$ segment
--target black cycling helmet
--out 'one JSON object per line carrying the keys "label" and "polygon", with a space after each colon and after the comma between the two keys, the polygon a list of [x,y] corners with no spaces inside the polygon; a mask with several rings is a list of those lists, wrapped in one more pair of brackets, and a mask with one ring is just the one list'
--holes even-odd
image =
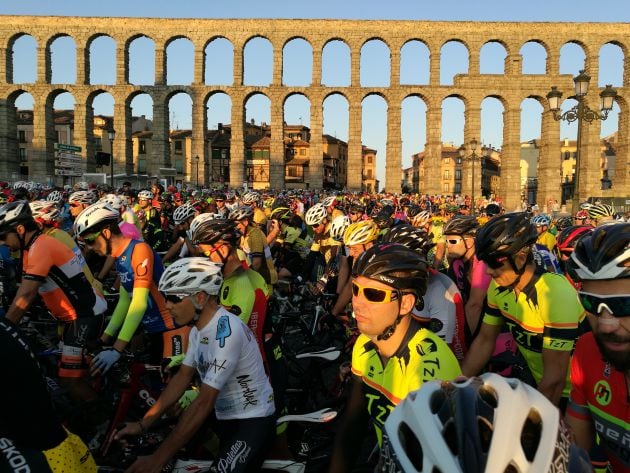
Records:
{"label": "black cycling helmet", "polygon": [[591,232],[583,235],[576,243],[571,257],[567,262],[567,268],[570,276],[574,281],[591,280],[600,280],[626,278],[630,277],[630,223],[616,223],[597,227]]}
{"label": "black cycling helmet", "polygon": [[[475,243],[476,255],[478,259],[486,261],[508,256],[514,255],[524,248],[533,244],[536,240],[538,235],[535,227],[531,222],[529,215],[524,212],[515,212],[501,215],[494,217],[490,220],[478,230],[475,239]],[[444,234],[447,233],[445,228]]]}
{"label": "black cycling helmet", "polygon": [[422,210],[420,206],[416,204],[412,203],[407,207],[406,214],[406,216],[410,219],[416,216]]}
{"label": "black cycling helmet", "polygon": [[21,224],[23,225],[28,223],[34,221],[31,209],[27,200],[21,200],[5,204],[0,207],[0,233],[7,233],[15,230],[16,227]]}
{"label": "black cycling helmet", "polygon": [[394,220],[393,215],[395,211],[392,205],[386,205],[380,209],[376,215],[371,218],[377,225],[381,229],[388,228],[393,224]]}
{"label": "black cycling helmet", "polygon": [[240,232],[236,229],[236,222],[230,219],[211,219],[203,222],[191,232],[191,240],[193,244],[206,244],[211,245],[221,241],[235,245],[240,237],[241,236]]}
{"label": "black cycling helmet", "polygon": [[428,264],[425,257],[400,244],[394,243],[381,243],[371,247],[359,256],[353,266],[352,277],[362,276],[385,284],[405,292],[414,292],[420,301],[426,290],[428,275]]}
{"label": "black cycling helmet", "polygon": [[499,205],[494,203],[489,203],[485,208],[485,212],[487,217],[492,217],[501,213],[501,210]]}
{"label": "black cycling helmet", "polygon": [[477,219],[473,216],[457,215],[448,220],[444,225],[443,232],[444,235],[469,235],[474,236],[479,226]]}
{"label": "black cycling helmet", "polygon": [[564,216],[564,217],[557,218],[555,228],[560,232],[565,229],[569,227],[573,226],[573,220],[571,216]]}
{"label": "black cycling helmet", "polygon": [[410,249],[421,254],[421,255],[426,256],[430,249],[435,245],[432,240],[433,235],[429,233],[423,228],[418,228],[408,224],[401,224],[390,229],[382,236],[382,242],[387,243],[396,243],[401,244]]}

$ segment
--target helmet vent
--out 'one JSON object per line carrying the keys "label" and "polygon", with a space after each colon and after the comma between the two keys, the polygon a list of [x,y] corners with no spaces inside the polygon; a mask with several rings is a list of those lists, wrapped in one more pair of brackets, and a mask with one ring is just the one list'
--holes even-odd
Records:
{"label": "helmet vent", "polygon": [[423,467],[423,451],[420,443],[414,432],[410,428],[406,422],[402,422],[398,429],[398,434],[399,440],[404,451],[413,465],[416,471],[422,471]]}
{"label": "helmet vent", "polygon": [[528,461],[533,462],[540,444],[542,428],[542,420],[538,411],[531,409],[521,431],[521,444],[524,454]]}

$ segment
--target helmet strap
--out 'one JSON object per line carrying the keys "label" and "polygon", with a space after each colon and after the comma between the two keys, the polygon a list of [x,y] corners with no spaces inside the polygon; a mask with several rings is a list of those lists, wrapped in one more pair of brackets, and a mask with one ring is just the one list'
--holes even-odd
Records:
{"label": "helmet strap", "polygon": [[399,314],[396,319],[392,324],[385,328],[385,329],[382,333],[377,336],[377,340],[382,341],[388,340],[395,332],[396,328],[399,324],[402,319],[406,314]]}

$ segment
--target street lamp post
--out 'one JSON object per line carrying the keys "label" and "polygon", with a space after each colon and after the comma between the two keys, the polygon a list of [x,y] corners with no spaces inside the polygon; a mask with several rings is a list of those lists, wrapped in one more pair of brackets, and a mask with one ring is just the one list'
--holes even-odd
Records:
{"label": "street lamp post", "polygon": [[113,140],[114,142],[116,131],[112,128],[107,132],[108,134],[108,138],[110,142],[110,185],[113,189],[114,187],[114,163],[113,144]]}
{"label": "street lamp post", "polygon": [[199,185],[199,156],[197,155],[195,156],[196,164],[196,186],[198,189]]}
{"label": "street lamp post", "polygon": [[473,138],[469,143],[469,146],[472,153],[466,157],[466,149],[465,145],[460,146],[458,150],[459,155],[462,161],[470,161],[472,164],[472,171],[471,202],[471,213],[474,217],[475,213],[475,162],[480,160],[482,156],[477,156],[476,151],[478,144],[477,140]]}
{"label": "street lamp post", "polygon": [[572,211],[576,211],[580,203],[579,194],[579,176],[581,152],[581,132],[583,121],[590,123],[596,120],[606,120],[609,113],[612,109],[617,93],[609,83],[600,94],[600,104],[601,112],[593,111],[585,102],[585,98],[587,94],[591,77],[586,74],[584,70],[580,70],[580,74],[574,77],[575,91],[575,96],[568,98],[574,98],[578,102],[576,106],[562,113],[560,111],[560,100],[563,94],[553,85],[547,96],[550,111],[556,121],[564,120],[570,123],[578,121],[577,138],[577,146],[575,162],[575,170],[573,182]]}

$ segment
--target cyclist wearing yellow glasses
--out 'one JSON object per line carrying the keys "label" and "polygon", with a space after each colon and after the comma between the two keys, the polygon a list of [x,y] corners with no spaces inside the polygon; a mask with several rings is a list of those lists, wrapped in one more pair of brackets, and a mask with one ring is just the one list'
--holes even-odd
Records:
{"label": "cyclist wearing yellow glasses", "polygon": [[353,347],[351,392],[344,419],[337,434],[330,471],[338,472],[350,470],[362,445],[368,421],[373,424],[380,446],[382,428],[390,412],[408,393],[421,387],[423,383],[433,379],[452,380],[461,373],[457,360],[447,344],[410,315],[414,306],[422,308],[428,275],[428,264],[424,257],[400,244],[382,243],[370,248],[360,255],[352,268],[352,304],[357,325],[361,333]]}

